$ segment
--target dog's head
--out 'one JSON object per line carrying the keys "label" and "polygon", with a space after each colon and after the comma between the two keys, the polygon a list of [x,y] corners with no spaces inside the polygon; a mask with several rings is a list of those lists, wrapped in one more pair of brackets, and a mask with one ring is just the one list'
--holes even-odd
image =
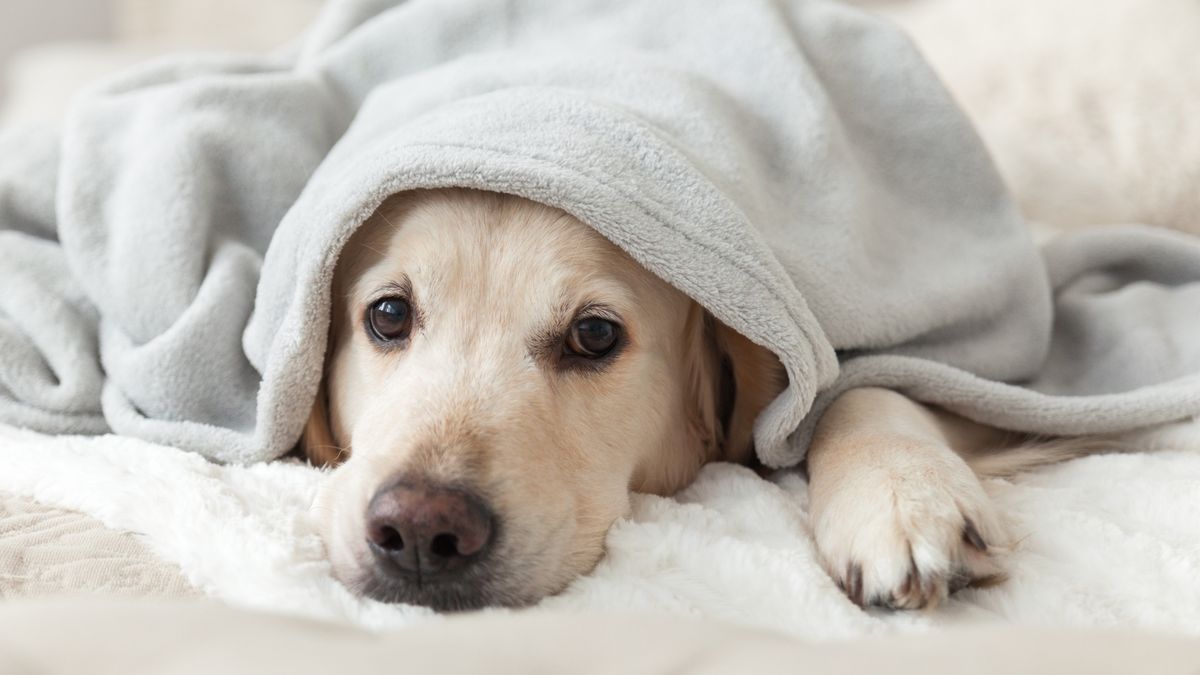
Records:
{"label": "dog's head", "polygon": [[335,572],[344,583],[374,598],[448,609],[526,604],[556,592],[599,561],[609,526],[628,510],[630,491],[670,494],[690,482],[703,463],[716,460],[742,461],[752,456],[752,421],[784,384],[775,356],[715,321],[693,301],[646,270],[595,231],[561,211],[516,198],[469,190],[437,190],[397,194],[360,228],[341,254],[333,286],[333,312],[326,372],[301,445],[313,461],[338,465],[317,502]]}

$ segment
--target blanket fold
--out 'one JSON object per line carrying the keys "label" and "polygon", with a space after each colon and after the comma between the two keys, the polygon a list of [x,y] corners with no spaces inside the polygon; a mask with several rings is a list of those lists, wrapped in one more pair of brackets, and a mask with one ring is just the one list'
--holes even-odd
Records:
{"label": "blanket fold", "polygon": [[1019,431],[1065,434],[1120,431],[1200,414],[1200,243],[1183,235],[1135,227],[1095,231],[1037,249],[973,129],[907,39],[880,19],[826,0],[578,0],[338,0],[330,3],[292,56],[181,57],[143,65],[81,96],[60,139],[0,138],[0,421],[57,433],[113,431],[196,451],[214,460],[248,462],[284,455],[298,437],[320,381],[329,316],[329,282],[341,245],[386,197],[401,190],[456,186],[510,193],[562,208],[591,226],[736,330],[778,354],[790,386],[756,422],[756,448],[766,465],[798,463],[819,413],[838,393],[854,386],[889,386],[983,422]]}

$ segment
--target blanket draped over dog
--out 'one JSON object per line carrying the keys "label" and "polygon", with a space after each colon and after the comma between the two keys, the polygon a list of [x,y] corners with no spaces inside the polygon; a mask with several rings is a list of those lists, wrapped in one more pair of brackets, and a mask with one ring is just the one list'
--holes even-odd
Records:
{"label": "blanket draped over dog", "polygon": [[774,350],[786,367],[791,384],[757,420],[757,449],[768,466],[799,462],[821,408],[850,386],[882,385],[1002,428],[1051,434],[1108,433],[1200,414],[1200,241],[1147,227],[1112,228],[1061,239],[1038,251],[975,132],[908,41],[892,27],[862,12],[823,0],[344,0],[331,2],[297,46],[272,58],[194,57],[163,60],[116,77],[79,98],[62,134],[11,133],[0,142],[0,421],[56,433],[116,432],[194,450],[216,460],[246,462],[280,456],[296,443],[320,382],[327,333],[330,277],[341,245],[388,195],[407,189],[464,186],[519,195],[570,211],[752,340]]}

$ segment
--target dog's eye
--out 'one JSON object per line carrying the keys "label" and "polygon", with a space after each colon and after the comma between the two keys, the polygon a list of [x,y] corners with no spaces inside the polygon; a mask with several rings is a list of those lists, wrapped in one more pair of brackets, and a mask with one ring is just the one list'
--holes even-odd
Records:
{"label": "dog's eye", "polygon": [[401,298],[385,298],[375,302],[368,310],[367,322],[374,337],[380,341],[391,342],[406,338],[411,331],[413,313],[408,302]]}
{"label": "dog's eye", "polygon": [[599,318],[586,318],[575,322],[567,336],[566,345],[568,351],[573,354],[589,358],[601,358],[610,352],[616,344],[619,336],[619,328],[614,322]]}

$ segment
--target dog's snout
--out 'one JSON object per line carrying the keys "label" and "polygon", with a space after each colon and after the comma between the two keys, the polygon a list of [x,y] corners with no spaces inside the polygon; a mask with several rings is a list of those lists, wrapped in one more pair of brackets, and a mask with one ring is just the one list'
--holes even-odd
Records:
{"label": "dog's snout", "polygon": [[493,529],[493,515],[480,499],[462,490],[440,487],[412,485],[401,483],[380,490],[369,503],[366,516],[368,543],[377,557],[389,562],[400,572],[427,578],[454,572],[481,558],[491,541]]}

